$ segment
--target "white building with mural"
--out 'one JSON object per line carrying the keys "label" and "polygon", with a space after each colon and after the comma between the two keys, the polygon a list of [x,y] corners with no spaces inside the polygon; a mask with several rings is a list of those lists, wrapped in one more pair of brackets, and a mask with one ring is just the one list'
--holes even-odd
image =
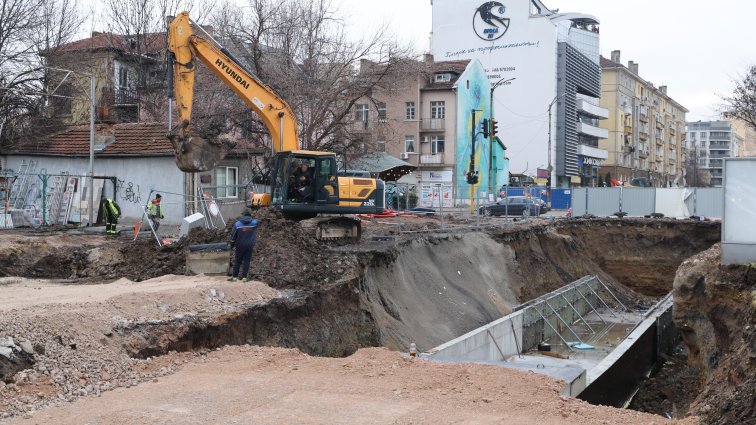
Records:
{"label": "white building with mural", "polygon": [[598,168],[608,152],[598,147],[598,141],[608,137],[606,130],[599,128],[598,120],[608,118],[608,111],[598,106],[600,94],[599,23],[593,16],[576,13],[560,13],[550,10],[539,0],[509,0],[493,1],[471,0],[433,0],[433,30],[431,50],[437,60],[479,59],[494,90],[493,114],[499,123],[499,136],[506,146],[512,173],[541,177],[544,183],[550,177],[552,186],[594,185],[598,177]]}

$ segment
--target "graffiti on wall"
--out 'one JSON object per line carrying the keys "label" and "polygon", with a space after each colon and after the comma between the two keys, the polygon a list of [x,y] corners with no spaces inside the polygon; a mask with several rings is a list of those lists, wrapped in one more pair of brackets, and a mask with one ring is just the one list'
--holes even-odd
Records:
{"label": "graffiti on wall", "polygon": [[[478,60],[473,60],[460,78],[464,83],[459,84],[458,92],[457,138],[455,146],[456,167],[455,174],[457,178],[458,198],[470,198],[469,186],[466,181],[465,176],[468,171],[472,157],[475,161],[474,168],[479,174],[479,188],[487,188],[488,184],[489,153],[489,139],[482,137],[480,125],[483,119],[490,117],[490,84],[483,68]],[[475,123],[472,122],[472,110],[476,110]],[[475,142],[474,153],[472,140],[475,136]]]}
{"label": "graffiti on wall", "polygon": [[139,184],[136,185],[132,182],[127,182],[124,180],[118,179],[117,184],[117,190],[120,195],[120,199],[126,202],[137,204],[141,204],[141,193]]}

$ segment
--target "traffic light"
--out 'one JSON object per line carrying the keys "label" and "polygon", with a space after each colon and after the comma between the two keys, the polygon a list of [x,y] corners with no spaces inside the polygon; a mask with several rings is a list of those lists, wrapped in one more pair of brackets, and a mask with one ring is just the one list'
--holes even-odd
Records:
{"label": "traffic light", "polygon": [[498,132],[498,123],[496,120],[492,119],[490,121],[490,130],[489,132],[491,136],[496,136]]}
{"label": "traffic light", "polygon": [[487,119],[483,119],[481,122],[482,131],[484,139],[485,138],[489,138],[489,120]]}
{"label": "traffic light", "polygon": [[478,172],[476,171],[469,171],[466,175],[466,180],[468,184],[473,185],[478,184],[479,180]]}

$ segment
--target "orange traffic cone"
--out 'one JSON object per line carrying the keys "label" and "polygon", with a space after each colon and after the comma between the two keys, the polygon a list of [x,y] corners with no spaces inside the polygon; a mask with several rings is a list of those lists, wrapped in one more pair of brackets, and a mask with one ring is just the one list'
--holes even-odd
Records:
{"label": "orange traffic cone", "polygon": [[141,221],[136,221],[134,227],[134,236],[133,240],[136,240],[139,232],[140,231]]}

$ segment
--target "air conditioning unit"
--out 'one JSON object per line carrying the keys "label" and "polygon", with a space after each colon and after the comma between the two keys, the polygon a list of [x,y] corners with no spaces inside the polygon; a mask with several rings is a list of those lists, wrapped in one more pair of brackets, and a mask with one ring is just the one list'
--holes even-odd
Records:
{"label": "air conditioning unit", "polygon": [[429,141],[429,137],[427,136],[422,136],[421,139],[421,143],[428,143]]}
{"label": "air conditioning unit", "polygon": [[405,160],[409,159],[409,153],[407,152],[402,152],[404,153],[400,153],[400,159]]}

